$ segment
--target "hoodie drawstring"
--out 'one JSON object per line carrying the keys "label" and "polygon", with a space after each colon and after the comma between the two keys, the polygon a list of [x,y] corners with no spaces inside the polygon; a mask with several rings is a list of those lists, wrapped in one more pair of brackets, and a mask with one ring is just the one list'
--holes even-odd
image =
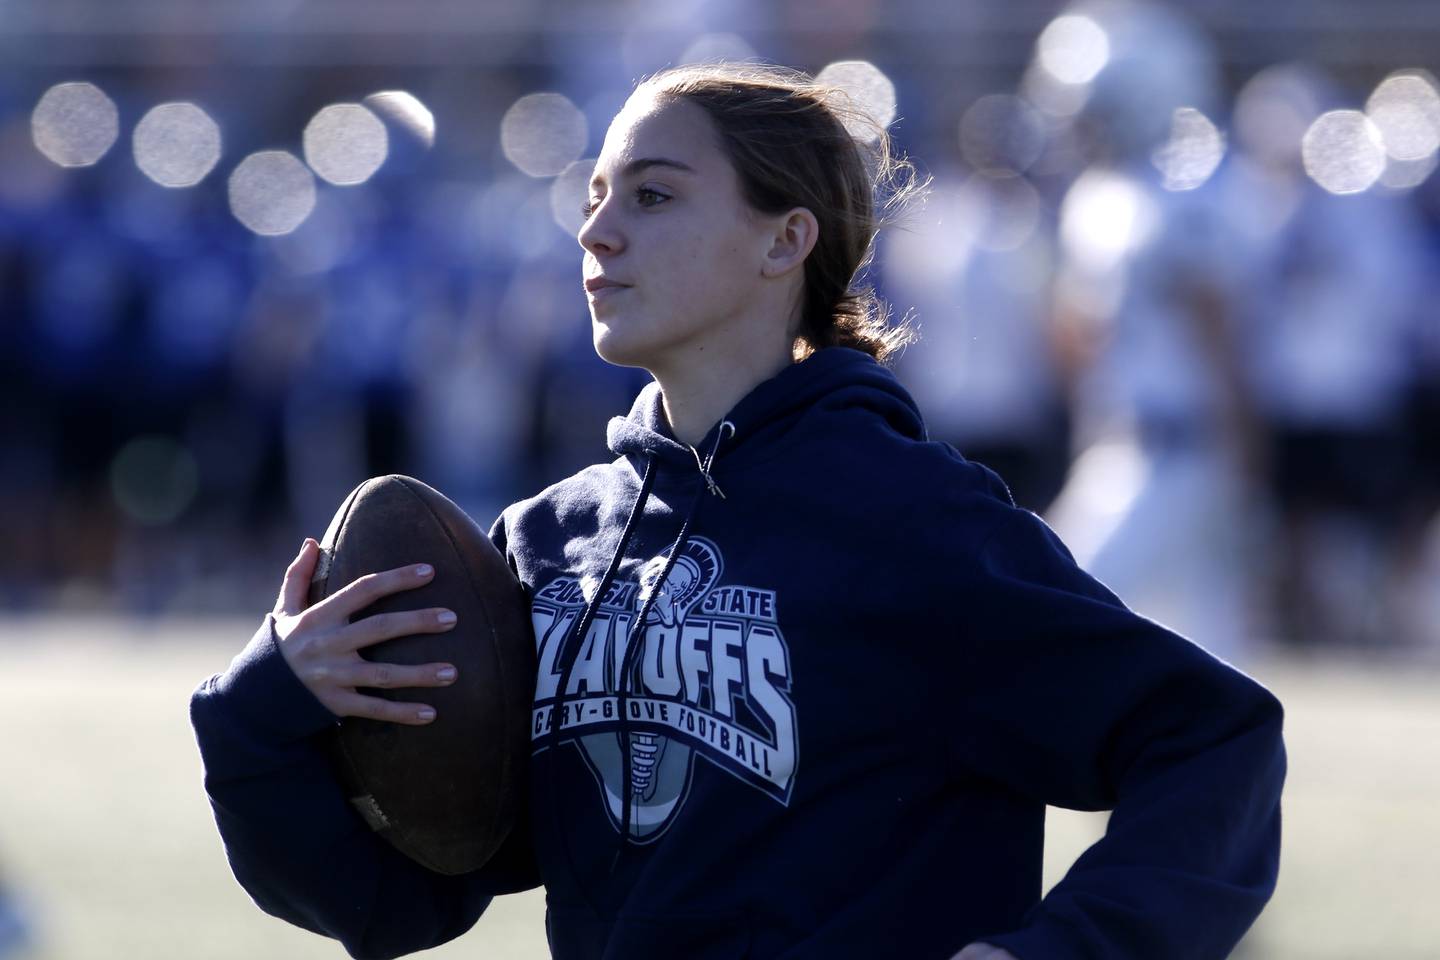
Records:
{"label": "hoodie drawstring", "polygon": [[[639,492],[607,569],[592,597],[588,601],[575,635],[574,651],[562,650],[565,655],[546,740],[549,747],[557,749],[559,734],[564,721],[566,690],[586,634],[604,596],[615,576],[650,493],[656,472],[654,457],[648,457]],[[557,765],[553,758],[550,767],[549,799],[551,816],[558,823],[560,816],[558,807],[560,794],[556,781]]]}
{"label": "hoodie drawstring", "polygon": [[[701,479],[681,527],[658,577],[654,579],[629,630],[619,672],[615,679],[619,717],[619,740],[622,768],[619,787],[621,792],[621,837],[611,867],[612,873],[631,837],[633,765],[630,750],[627,703],[630,692],[630,673],[636,668],[639,649],[643,642],[645,623],[688,538],[694,516],[706,491],[724,500],[724,495],[710,472],[721,444],[727,436],[734,436],[735,425],[725,419],[707,457],[702,460],[693,447]],[[614,580],[650,495],[658,470],[655,457],[649,454],[638,494],[604,575],[588,601],[580,621],[563,651],[560,676],[546,740],[548,746],[557,746],[563,724],[567,689],[587,633],[604,597]],[[552,814],[557,817],[559,791],[552,780],[550,791]],[[552,762],[552,775],[556,768]]]}
{"label": "hoodie drawstring", "polygon": [[710,474],[710,469],[728,430],[732,436],[736,426],[726,419],[721,424],[714,444],[703,463],[692,447],[704,483],[698,487],[676,539],[670,547],[666,561],[660,573],[652,582],[630,631],[617,680],[617,703],[620,725],[620,748],[622,768],[621,840],[612,864],[612,873],[631,835],[633,762],[631,757],[627,702],[630,690],[630,672],[636,668],[636,657],[643,643],[644,629],[654,603],[667,580],[688,538],[693,519],[706,491],[724,500],[724,495]]}
{"label": "hoodie drawstring", "polygon": [[640,489],[608,567],[592,597],[588,600],[578,628],[573,635],[576,639],[573,650],[568,650],[563,663],[549,735],[552,746],[557,738],[563,717],[563,709],[567,686],[585,636],[597,612],[602,598],[613,581],[650,493],[656,472],[654,457],[647,457],[645,471],[643,475]]}

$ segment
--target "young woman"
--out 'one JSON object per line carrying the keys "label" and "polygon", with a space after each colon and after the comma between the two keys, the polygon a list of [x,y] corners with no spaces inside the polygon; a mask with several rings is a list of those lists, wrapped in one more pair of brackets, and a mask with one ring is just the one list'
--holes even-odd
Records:
{"label": "young woman", "polygon": [[[494,895],[545,884],[549,943],[556,958],[916,957],[1031,960],[1226,956],[1266,902],[1276,879],[1283,756],[1280,705],[1264,689],[1191,643],[1134,614],[1082,570],[1038,518],[1014,507],[997,477],[926,437],[919,411],[880,361],[904,338],[853,283],[872,246],[878,207],[873,185],[898,171],[882,135],[873,149],[847,133],[844,98],[782,69],[709,65],[666,71],[641,84],[611,126],[594,173],[581,242],[596,350],[609,362],[646,368],[655,379],[607,432],[615,461],[593,466],[504,511],[491,533],[530,595],[538,650],[530,819],[493,862],[471,876],[439,877],[408,861],[371,835],[328,774],[315,737],[344,715],[428,723],[422,688],[451,682],[448,665],[392,670],[390,685],[417,687],[414,704],[394,704],[357,693],[378,680],[356,649],[395,635],[446,628],[431,610],[347,622],[376,597],[424,582],[411,567],[380,574],[305,610],[314,541],[289,566],[275,611],[227,672],[203,684],[191,703],[212,802],[235,874],[265,911],[341,940],[354,956],[391,956],[428,947],[466,931]],[[1042,901],[1041,859],[1045,804],[1113,812],[1108,831]]]}

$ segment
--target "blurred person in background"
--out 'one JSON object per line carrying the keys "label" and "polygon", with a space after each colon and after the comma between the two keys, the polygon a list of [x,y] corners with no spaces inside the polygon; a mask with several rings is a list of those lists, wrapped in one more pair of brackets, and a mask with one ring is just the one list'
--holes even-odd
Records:
{"label": "blurred person in background", "polygon": [[1244,210],[1249,219],[1244,256],[1260,279],[1242,324],[1249,378],[1266,429],[1269,491],[1276,520],[1272,583],[1276,635],[1288,644],[1405,646],[1410,641],[1396,615],[1397,586],[1409,576],[1399,546],[1414,525],[1412,489],[1419,481],[1407,415],[1423,305],[1419,280],[1426,275],[1426,248],[1411,198],[1403,192],[1334,183],[1346,171],[1325,169],[1319,157],[1301,157],[1306,131],[1324,112],[1344,105],[1340,91],[1315,66],[1283,65],[1264,70],[1248,82],[1236,102],[1237,179],[1247,179]]}
{"label": "blurred person in background", "polygon": [[[13,466],[27,463],[31,477],[17,476],[20,497],[36,511],[44,532],[36,539],[19,538],[19,545],[36,551],[27,565],[47,580],[75,578],[96,591],[109,573],[108,560],[118,535],[118,520],[109,509],[104,472],[128,425],[125,407],[116,402],[133,364],[138,339],[133,334],[141,289],[127,247],[107,239],[101,200],[95,185],[69,181],[54,197],[46,215],[29,222],[20,273],[28,280],[11,292],[18,305],[13,330],[26,361],[19,384],[26,401],[13,409],[27,421],[17,435],[30,453]],[[42,477],[50,483],[39,503],[26,497],[28,481]]]}
{"label": "blurred person in background", "polygon": [[1069,188],[1060,206],[1060,260],[1055,290],[1060,351],[1075,406],[1078,456],[1067,484],[1047,516],[1089,572],[1151,616],[1227,659],[1243,659],[1252,630],[1248,617],[1255,458],[1257,429],[1242,360],[1239,307],[1247,292],[1244,264],[1235,257],[1234,199],[1219,190],[1212,177],[1224,146],[1211,120],[1221,92],[1211,41],[1176,9],[1117,1],[1070,8],[1107,39],[1104,64],[1078,95],[1051,77],[1036,95],[1084,97],[1074,121],[1088,164]]}
{"label": "blurred person in background", "polygon": [[[497,319],[491,315],[454,316],[431,292],[411,312],[429,317],[411,334],[412,344],[408,360],[415,389],[414,401],[406,413],[406,432],[414,449],[413,460],[419,474],[476,518],[494,516],[508,503],[513,466],[521,463],[531,415],[525,373],[520,364],[507,364],[505,346],[496,332]],[[455,443],[457,437],[467,437],[466,443]]]}
{"label": "blurred person in background", "polygon": [[1411,450],[1406,516],[1401,528],[1397,556],[1400,572],[1395,610],[1401,621],[1401,631],[1433,652],[1440,651],[1440,558],[1440,313],[1434,305],[1440,302],[1440,180],[1431,175],[1416,191],[1417,209],[1421,214],[1425,235],[1422,291],[1417,302],[1421,309],[1409,349],[1408,434]]}
{"label": "blurred person in background", "polygon": [[896,371],[926,413],[931,437],[952,443],[966,458],[996,470],[1018,505],[1043,514],[1061,489],[1070,461],[1069,413],[1052,327],[1053,234],[1035,189],[1017,171],[992,169],[967,175],[947,171],[936,176],[921,224],[892,235],[884,249],[886,292],[896,301],[913,307],[923,346],[905,351],[897,360]]}
{"label": "blurred person in background", "polygon": [[[918,406],[882,363],[907,339],[862,280],[885,205],[914,191],[881,126],[857,113],[842,93],[782,68],[713,64],[664,72],[643,82],[613,121],[590,182],[580,234],[594,351],[611,364],[648,370],[655,378],[606,432],[614,461],[593,465],[504,510],[491,531],[531,599],[539,648],[528,819],[487,867],[462,877],[431,874],[373,834],[349,803],[328,765],[323,739],[342,715],[419,725],[434,721],[423,691],[455,680],[450,664],[390,668],[385,683],[357,651],[389,636],[449,630],[435,609],[349,620],[376,597],[420,586],[433,571],[406,567],[363,579],[307,610],[304,600],[319,548],[308,538],[287,571],[273,612],[227,671],[202,683],[190,702],[214,813],[236,876],[265,911],[342,941],[354,956],[398,956],[463,934],[497,894],[546,885],[548,942],[555,957],[953,956],[958,959],[1226,957],[1270,897],[1278,867],[1279,797],[1285,767],[1280,704],[1257,683],[1125,605],[1081,570],[1039,517],[1014,505],[997,476],[927,437]],[[1045,804],[1115,810],[1106,833],[1041,901]],[[699,718],[700,734],[626,708],[642,698]],[[359,692],[377,684],[411,689],[417,702],[388,701]]]}

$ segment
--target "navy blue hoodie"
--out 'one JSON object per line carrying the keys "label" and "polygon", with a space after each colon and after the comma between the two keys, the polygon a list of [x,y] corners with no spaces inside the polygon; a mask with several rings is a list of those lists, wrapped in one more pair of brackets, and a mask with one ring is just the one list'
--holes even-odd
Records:
{"label": "navy blue hoodie", "polygon": [[[1132,612],[1080,568],[1040,519],[1013,506],[1000,481],[944,444],[928,442],[915,404],[887,370],[859,351],[830,347],[757,386],[693,449],[673,438],[654,383],[608,429],[615,462],[593,466],[504,511],[491,532],[530,594],[539,660],[532,724],[531,817],[483,871],[444,878],[409,862],[371,835],[330,776],[316,737],[336,721],[300,684],[279,655],[270,618],[227,672],[202,684],[191,703],[209,794],[235,875],[265,911],[343,941],[354,956],[391,956],[428,947],[467,930],[495,894],[545,884],[550,945],[555,958],[946,957],[980,939],[1028,960],[1225,957],[1260,911],[1276,883],[1283,757],[1280,704],[1262,687],[1185,639]],[[1107,832],[1041,901],[1044,805],[1112,812]]]}

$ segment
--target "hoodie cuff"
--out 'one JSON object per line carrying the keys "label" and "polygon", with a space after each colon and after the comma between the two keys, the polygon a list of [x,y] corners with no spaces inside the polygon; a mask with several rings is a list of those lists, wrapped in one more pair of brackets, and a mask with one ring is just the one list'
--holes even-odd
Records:
{"label": "hoodie cuff", "polygon": [[246,646],[232,661],[228,669],[216,678],[213,685],[214,693],[229,706],[238,721],[270,741],[279,743],[308,738],[338,723],[339,718],[328,710],[301,682],[284,658],[278,646],[274,615],[267,614],[263,623]]}

